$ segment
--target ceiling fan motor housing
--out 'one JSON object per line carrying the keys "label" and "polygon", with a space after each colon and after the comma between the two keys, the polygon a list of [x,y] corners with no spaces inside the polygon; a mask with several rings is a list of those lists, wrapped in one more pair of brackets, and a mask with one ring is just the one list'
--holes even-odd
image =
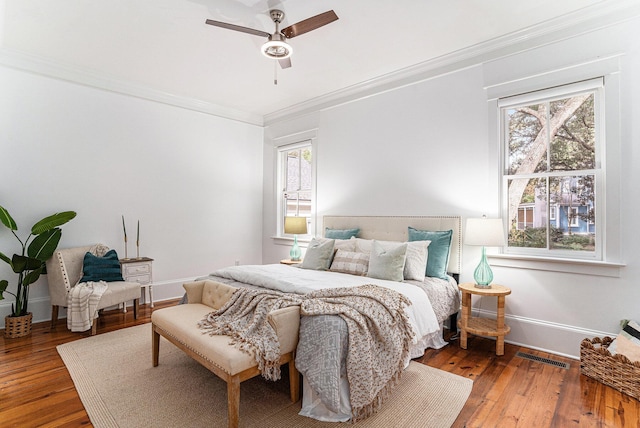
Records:
{"label": "ceiling fan motor housing", "polygon": [[291,56],[293,49],[286,41],[286,37],[279,31],[279,25],[284,17],[284,12],[275,9],[270,11],[270,15],[276,26],[274,34],[269,36],[269,40],[262,47],[262,53],[269,58],[276,59],[284,59]]}

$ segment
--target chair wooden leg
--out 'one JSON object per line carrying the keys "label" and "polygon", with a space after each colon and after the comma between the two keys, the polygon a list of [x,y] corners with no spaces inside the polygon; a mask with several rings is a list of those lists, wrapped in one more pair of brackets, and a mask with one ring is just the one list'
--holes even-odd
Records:
{"label": "chair wooden leg", "polygon": [[59,311],[59,306],[57,305],[52,305],[52,314],[51,325],[51,329],[55,329],[57,323]]}
{"label": "chair wooden leg", "polygon": [[134,319],[138,319],[139,307],[139,299],[134,299],[133,303]]}
{"label": "chair wooden leg", "polygon": [[91,335],[93,336],[97,334],[97,327],[98,319],[100,318],[97,318],[93,320],[91,331]]}
{"label": "chair wooden leg", "polygon": [[156,368],[159,364],[159,354],[160,334],[155,330],[155,326],[152,326],[152,366]]}
{"label": "chair wooden leg", "polygon": [[228,428],[237,428],[239,424],[239,420],[240,388],[240,379],[236,376],[232,376],[227,382],[228,406]]}

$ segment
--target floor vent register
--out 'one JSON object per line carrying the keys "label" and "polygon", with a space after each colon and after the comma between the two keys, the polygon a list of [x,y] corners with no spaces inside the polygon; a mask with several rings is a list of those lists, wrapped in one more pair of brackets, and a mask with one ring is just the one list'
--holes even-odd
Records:
{"label": "floor vent register", "polygon": [[555,360],[543,357],[540,357],[529,353],[521,352],[517,352],[516,356],[525,359],[553,366],[558,367],[565,369],[569,369],[571,364]]}

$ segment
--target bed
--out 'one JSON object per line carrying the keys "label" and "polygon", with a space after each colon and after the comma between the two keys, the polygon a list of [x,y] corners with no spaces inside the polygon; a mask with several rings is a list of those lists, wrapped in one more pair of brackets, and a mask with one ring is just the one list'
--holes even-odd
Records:
{"label": "bed", "polygon": [[[322,230],[328,237],[314,239],[310,245],[303,264],[315,257],[317,248],[333,240],[331,267],[338,266],[337,256],[360,254],[379,250],[383,244],[386,248],[397,248],[399,243],[408,243],[404,247],[419,248],[425,239],[441,233],[448,234],[449,247],[445,259],[434,260],[433,266],[444,265],[444,271],[433,277],[406,279],[409,256],[406,252],[404,276],[400,281],[383,277],[373,278],[355,275],[350,271],[355,265],[347,263],[348,269],[319,270],[302,266],[272,265],[236,266],[217,270],[204,278],[235,286],[268,288],[289,293],[304,294],[319,287],[348,287],[371,284],[393,289],[407,296],[413,304],[406,309],[416,335],[410,347],[409,358],[421,357],[427,348],[437,349],[446,345],[442,335],[446,319],[455,327],[455,318],[461,304],[456,280],[460,271],[461,251],[461,218],[452,216],[324,216]],[[324,421],[346,421],[352,418],[348,381],[345,367],[349,340],[345,322],[337,315],[302,316],[296,359],[296,366],[303,375],[303,399],[301,415]],[[349,239],[335,239],[345,233],[358,229],[357,236]],[[436,246],[429,255],[429,264],[438,252]],[[429,245],[427,249],[440,239],[438,235]],[[368,268],[375,269],[377,265],[371,264]],[[428,263],[426,273],[430,272]]]}

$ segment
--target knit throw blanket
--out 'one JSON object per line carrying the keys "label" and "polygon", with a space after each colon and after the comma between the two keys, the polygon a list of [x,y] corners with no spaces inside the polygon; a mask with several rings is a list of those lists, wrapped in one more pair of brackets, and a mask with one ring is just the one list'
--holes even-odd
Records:
{"label": "knit throw blanket", "polygon": [[105,281],[99,281],[95,282],[89,282],[79,283],[70,289],[67,295],[67,328],[73,332],[80,332],[90,330],[94,321],[98,316],[98,312],[97,307],[102,296],[108,287]]}
{"label": "knit throw blanket", "polygon": [[399,379],[409,356],[409,349],[414,333],[404,309],[411,304],[405,296],[393,290],[373,285],[365,285],[356,287],[322,289],[305,295],[289,294],[271,290],[239,288],[222,308],[209,314],[199,324],[200,328],[212,335],[224,334],[232,337],[232,344],[246,351],[253,351],[263,376],[274,381],[280,377],[279,356],[279,346],[275,332],[266,319],[270,311],[293,305],[300,305],[302,315],[338,315],[346,321],[349,335],[349,345],[346,368],[350,391],[350,399],[353,422],[366,418],[375,412],[386,398]]}

